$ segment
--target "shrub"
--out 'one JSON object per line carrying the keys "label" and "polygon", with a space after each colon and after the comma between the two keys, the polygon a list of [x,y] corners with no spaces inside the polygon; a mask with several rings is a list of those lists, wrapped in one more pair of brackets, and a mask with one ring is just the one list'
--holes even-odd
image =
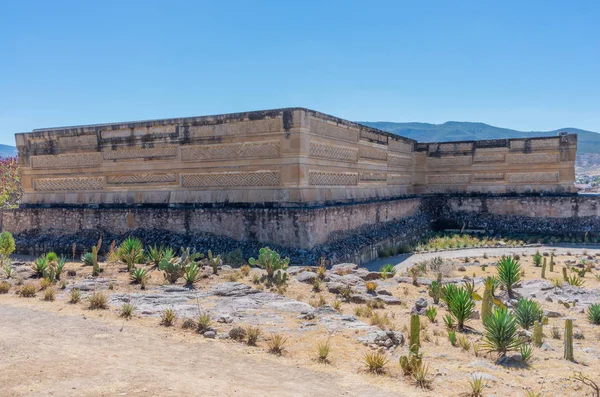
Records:
{"label": "shrub", "polygon": [[313,291],[315,292],[319,292],[321,291],[321,287],[322,283],[321,279],[317,278],[315,278],[313,282]]}
{"label": "shrub", "polygon": [[93,254],[90,252],[86,252],[82,254],[81,259],[82,262],[84,266],[92,266],[94,265],[94,261]]}
{"label": "shrub", "polygon": [[446,296],[449,311],[456,320],[459,329],[463,329],[466,321],[468,321],[475,307],[475,303],[471,293],[465,288],[462,287],[452,290],[451,294]]}
{"label": "shrub", "polygon": [[328,358],[330,353],[331,347],[329,339],[328,340],[320,342],[319,341],[316,345],[317,357],[318,361],[324,363],[329,363]]}
{"label": "shrub", "polygon": [[473,377],[469,379],[469,383],[471,390],[471,391],[469,395],[471,397],[482,397],[483,395],[483,389],[487,386],[482,377],[480,376],[473,376]]}
{"label": "shrub", "polygon": [[338,299],[336,299],[332,301],[331,305],[336,311],[340,311],[341,310],[341,306],[342,302]]}
{"label": "shrub", "polygon": [[246,264],[245,264],[240,267],[240,271],[243,276],[246,277],[250,274],[250,270],[251,270],[250,266]]}
{"label": "shrub", "polygon": [[164,257],[159,264],[159,270],[163,271],[165,279],[170,283],[174,285],[178,278],[183,276],[184,270],[190,266],[193,263],[197,264],[196,260],[201,259],[203,255],[194,251],[190,251],[189,247],[185,249],[181,248],[181,256],[177,258],[172,258],[168,260]]}
{"label": "shrub", "polygon": [[485,331],[483,342],[484,346],[488,352],[496,352],[499,357],[504,356],[509,351],[517,349],[521,345],[517,332],[517,320],[515,316],[503,308],[494,308],[490,314],[483,320]]}
{"label": "shrub", "polygon": [[47,260],[45,256],[38,257],[40,258],[35,259],[32,266],[32,270],[34,271],[36,277],[40,278],[44,277],[47,271],[48,264]]}
{"label": "shrub", "polygon": [[117,250],[118,259],[127,265],[127,269],[130,273],[132,271],[135,264],[143,263],[144,259],[144,251],[142,242],[138,238],[127,237],[121,244]]}
{"label": "shrub", "polygon": [[589,306],[587,312],[587,317],[590,323],[594,324],[595,325],[600,325],[600,303],[596,303]]}
{"label": "shrub", "polygon": [[43,290],[44,290],[49,287],[52,286],[53,282],[52,280],[46,277],[44,277],[40,282],[40,289]]}
{"label": "shrub", "polygon": [[261,331],[259,327],[254,327],[250,326],[246,328],[246,332],[247,338],[246,343],[251,346],[256,346],[256,344],[262,332]]}
{"label": "shrub", "polygon": [[393,264],[386,264],[380,268],[381,277],[384,279],[386,279],[390,277],[392,277],[396,274],[396,270]]}
{"label": "shrub", "polygon": [[560,328],[558,327],[552,327],[551,332],[551,337],[554,339],[560,340],[561,339],[561,335]]}
{"label": "shrub", "polygon": [[280,334],[276,334],[272,333],[267,340],[268,351],[273,354],[280,355],[284,353],[286,349],[285,345],[287,342],[287,338]]}
{"label": "shrub", "polygon": [[520,351],[522,362],[526,363],[531,359],[533,352],[533,348],[528,344],[522,344],[520,347]]}
{"label": "shrub", "polygon": [[417,366],[412,374],[412,377],[418,387],[425,389],[430,387],[432,380],[430,376],[429,366],[422,363]]}
{"label": "shrub", "polygon": [[191,262],[186,266],[184,267],[183,272],[183,276],[187,286],[192,286],[194,282],[196,282],[200,277],[200,268],[196,262]]}
{"label": "shrub", "polygon": [[258,259],[250,258],[249,261],[250,265],[260,267],[266,270],[268,277],[272,278],[277,270],[286,270],[290,260],[288,257],[282,259],[278,253],[274,251],[267,247],[259,249],[259,255]]}
{"label": "shrub", "polygon": [[35,285],[31,283],[26,283],[28,284],[23,285],[20,290],[20,295],[21,297],[30,298],[35,296],[37,291],[37,289]]}
{"label": "shrub", "polygon": [[539,304],[535,301],[530,299],[524,298],[520,298],[514,308],[514,312],[517,319],[518,324],[523,328],[527,330],[537,321],[541,321],[543,315],[543,311]]}
{"label": "shrub", "polygon": [[316,272],[319,279],[324,279],[326,275],[326,267],[322,265],[317,267],[317,271]]}
{"label": "shrub", "polygon": [[5,294],[9,292],[11,287],[11,284],[6,281],[2,281],[0,284],[0,294]]}
{"label": "shrub", "polygon": [[11,260],[7,258],[3,260],[2,261],[2,270],[4,273],[7,279],[14,277],[15,273],[13,268]]}
{"label": "shrub", "polygon": [[5,232],[0,233],[0,257],[4,258],[8,258],[15,250],[16,246],[15,245],[15,240],[10,232],[5,231]]}
{"label": "shrub", "polygon": [[425,310],[425,314],[430,321],[431,323],[436,322],[437,310],[434,306],[430,306]]}
{"label": "shrub", "polygon": [[385,372],[385,368],[389,361],[385,353],[378,351],[374,352],[367,352],[363,357],[363,362],[368,372],[376,374],[381,374]]}
{"label": "shrub", "polygon": [[538,252],[540,251],[536,251],[535,255],[533,257],[533,262],[535,266],[536,267],[540,267],[542,263],[542,255]]}
{"label": "shrub", "polygon": [[147,270],[142,268],[136,268],[131,272],[130,277],[131,281],[135,284],[139,284],[144,288],[146,283],[150,277],[150,276]]}
{"label": "shrub", "polygon": [[70,292],[70,297],[68,303],[73,304],[74,304],[78,303],[81,299],[81,291],[77,288],[73,288]]}
{"label": "shrub", "polygon": [[381,315],[377,312],[373,312],[370,317],[370,325],[376,326],[382,329],[382,330],[391,329],[393,328],[393,324],[390,318],[387,313]]}
{"label": "shrub", "polygon": [[46,288],[48,289],[44,290],[43,300],[46,301],[53,301],[55,300],[55,296],[56,294],[54,289],[52,288]]}
{"label": "shrub", "polygon": [[455,347],[458,345],[456,333],[455,331],[448,331],[448,339],[452,346]]}
{"label": "shrub", "polygon": [[513,289],[515,284],[519,282],[521,277],[521,266],[518,260],[517,260],[512,257],[502,256],[497,266],[498,276],[500,282],[505,288],[510,296],[512,297]]}
{"label": "shrub", "polygon": [[464,336],[460,336],[458,339],[458,344],[463,350],[468,351],[471,349],[471,342]]}
{"label": "shrub", "polygon": [[131,318],[136,307],[132,304],[128,302],[125,302],[121,307],[120,313],[120,317],[122,317],[126,319],[130,319]]}
{"label": "shrub", "polygon": [[197,323],[192,319],[191,319],[188,318],[183,321],[182,326],[183,329],[196,329],[197,327]]}
{"label": "shrub", "polygon": [[371,281],[367,281],[365,284],[366,289],[368,293],[375,293],[376,289],[377,289],[377,285],[375,282]]}
{"label": "shrub", "polygon": [[238,326],[233,328],[229,331],[229,337],[232,339],[240,342],[246,339],[247,334],[245,329],[241,327]]}
{"label": "shrub", "polygon": [[197,328],[198,333],[202,334],[210,328],[212,321],[210,315],[207,313],[201,313],[198,319]]}
{"label": "shrub", "polygon": [[242,252],[240,248],[237,248],[236,250],[229,252],[225,253],[223,256],[223,262],[227,265],[234,267],[242,266],[246,263],[245,259],[243,257]]}
{"label": "shrub", "polygon": [[104,309],[108,309],[108,299],[106,294],[101,292],[94,292],[88,299],[89,305],[89,309],[94,310]]}
{"label": "shrub", "polygon": [[174,325],[177,319],[177,315],[175,311],[173,309],[169,308],[170,309],[165,309],[161,314],[161,320],[160,324],[166,327],[170,327],[170,326]]}

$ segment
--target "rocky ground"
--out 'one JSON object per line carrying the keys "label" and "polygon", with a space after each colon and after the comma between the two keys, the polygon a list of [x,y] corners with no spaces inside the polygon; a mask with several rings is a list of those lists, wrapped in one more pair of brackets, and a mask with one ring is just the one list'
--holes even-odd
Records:
{"label": "rocky ground", "polygon": [[[516,358],[499,364],[494,358],[472,350],[481,341],[484,328],[476,312],[463,335],[471,344],[468,350],[450,345],[442,318],[448,310],[440,303],[436,323],[421,315],[422,358],[430,368],[431,388],[419,389],[411,378],[403,376],[397,360],[407,353],[408,326],[411,312],[421,313],[433,303],[426,290],[435,275],[431,270],[420,275],[416,286],[401,265],[394,277],[382,279],[381,274],[350,264],[338,264],[319,275],[316,268],[290,266],[287,288],[270,287],[260,280],[265,271],[253,267],[247,276],[225,264],[215,276],[207,265],[193,289],[184,286],[182,281],[166,285],[162,272],[144,264],[152,276],[144,289],[131,283],[122,263],[102,263],[101,277],[91,277],[91,268],[74,261],[66,264],[72,275],[56,286],[55,301],[44,301],[39,280],[33,277],[29,257],[16,258],[10,292],[0,295],[0,344],[3,354],[0,363],[0,384],[4,385],[3,395],[188,395],[201,393],[208,395],[400,395],[407,396],[464,395],[470,391],[469,378],[481,377],[487,385],[483,395],[525,395],[526,391],[543,392],[545,396],[584,395],[590,390],[570,378],[574,371],[581,371],[597,378],[600,365],[600,327],[589,324],[584,312],[588,304],[600,302],[600,279],[593,277],[600,272],[600,250],[555,251],[556,269],[541,280],[539,267],[534,267],[530,249],[513,249],[523,265],[525,275],[516,292],[539,301],[549,319],[542,348],[536,349],[528,366],[514,365]],[[464,251],[462,256],[444,260],[444,281],[461,284],[465,277],[473,281],[480,293],[483,277],[495,274],[498,255],[487,253],[471,257],[472,251]],[[584,258],[593,268],[582,287],[563,285],[556,288],[551,280],[561,277],[563,266],[578,263]],[[549,336],[552,327],[563,328],[566,316],[575,320],[575,362],[564,361],[562,341]],[[364,369],[364,353],[381,350],[389,360],[385,375],[371,375]],[[239,327],[258,326],[263,333],[254,347],[231,338]],[[212,322],[203,334],[181,327],[186,319],[197,320],[201,314],[209,314]],[[272,333],[286,337],[285,353],[280,357],[268,353],[268,341]],[[86,298],[97,291],[108,296],[108,310],[90,310]],[[331,347],[329,363],[317,362],[315,344],[329,340]],[[159,326],[163,312],[170,308],[178,315],[174,327]],[[35,298],[25,298],[14,293],[30,282],[38,289]],[[133,304],[136,308],[130,321],[118,316],[124,302]],[[67,302],[74,287],[82,292],[83,299],[75,305]],[[545,246],[540,252],[548,256],[554,249]],[[375,283],[375,291],[367,292],[367,283]]]}

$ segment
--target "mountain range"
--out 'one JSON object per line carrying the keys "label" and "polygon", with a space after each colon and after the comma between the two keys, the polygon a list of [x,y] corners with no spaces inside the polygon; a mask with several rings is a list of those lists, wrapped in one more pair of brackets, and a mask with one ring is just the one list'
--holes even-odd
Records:
{"label": "mountain range", "polygon": [[6,157],[15,156],[17,155],[17,151],[16,147],[13,146],[0,144],[0,158]]}
{"label": "mountain range", "polygon": [[578,154],[600,153],[600,133],[573,128],[566,128],[550,131],[520,131],[492,126],[484,123],[451,121],[440,124],[434,124],[414,122],[389,122],[385,121],[375,122],[361,121],[357,123],[372,127],[422,142],[462,141],[473,140],[481,140],[511,138],[521,138],[541,136],[557,136],[558,132],[578,133]]}

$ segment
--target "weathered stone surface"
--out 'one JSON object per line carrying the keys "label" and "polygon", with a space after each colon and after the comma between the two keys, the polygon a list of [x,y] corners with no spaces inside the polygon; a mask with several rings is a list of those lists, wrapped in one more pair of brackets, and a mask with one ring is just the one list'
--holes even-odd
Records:
{"label": "weathered stone surface", "polygon": [[308,271],[304,271],[296,275],[296,277],[295,277],[297,281],[309,284],[313,284],[315,279],[319,278],[318,277],[316,273]]}

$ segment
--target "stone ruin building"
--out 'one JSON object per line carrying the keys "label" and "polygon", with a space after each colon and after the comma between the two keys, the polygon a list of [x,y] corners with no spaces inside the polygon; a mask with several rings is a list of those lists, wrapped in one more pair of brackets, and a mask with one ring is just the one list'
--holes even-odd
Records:
{"label": "stone ruin building", "polygon": [[[289,108],[221,115],[42,129],[16,134],[24,193],[21,208],[1,212],[1,228],[21,236],[21,244],[39,250],[40,236],[60,236],[63,245],[70,245],[69,241],[87,231],[116,236],[139,230],[167,231],[185,236],[202,234],[305,251],[326,247],[325,251],[362,262],[373,258],[381,245],[398,243],[441,225],[513,232],[559,234],[600,232],[600,209],[597,198],[576,195],[573,190],[577,135],[563,133],[554,137],[423,143],[304,108]],[[351,248],[340,249],[343,240],[353,241]]]}

